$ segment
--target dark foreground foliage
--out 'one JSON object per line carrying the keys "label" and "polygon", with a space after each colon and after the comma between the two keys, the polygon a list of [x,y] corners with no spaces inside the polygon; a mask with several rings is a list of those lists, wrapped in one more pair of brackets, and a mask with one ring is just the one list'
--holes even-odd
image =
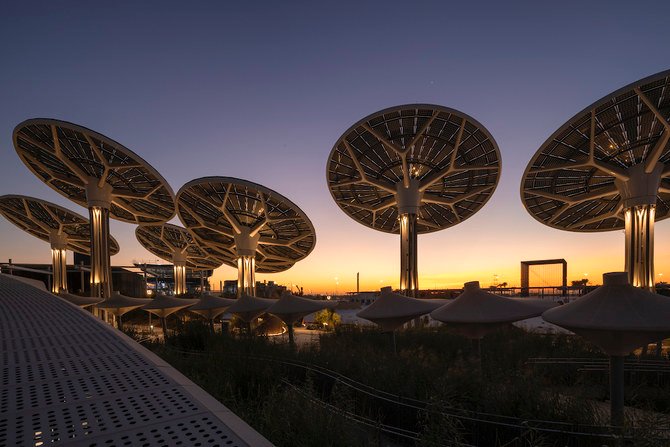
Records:
{"label": "dark foreground foliage", "polygon": [[[606,426],[608,385],[606,371],[584,373],[569,365],[535,365],[527,363],[529,358],[603,358],[601,353],[577,337],[529,334],[515,328],[506,329],[486,337],[481,344],[481,357],[477,356],[478,349],[470,341],[449,333],[442,328],[403,331],[396,334],[397,354],[394,350],[391,335],[368,329],[344,328],[321,336],[320,343],[297,350],[268,338],[233,337],[224,333],[212,334],[208,325],[190,322],[164,344],[149,345],[152,349],[226,405],[278,446],[431,446],[454,445],[503,446],[592,446],[617,445]],[[667,411],[670,392],[668,382],[638,374],[628,385],[627,404],[654,411]],[[667,432],[657,432],[660,423],[650,416],[634,424],[642,427],[634,430],[629,428],[623,445],[668,445]]]}

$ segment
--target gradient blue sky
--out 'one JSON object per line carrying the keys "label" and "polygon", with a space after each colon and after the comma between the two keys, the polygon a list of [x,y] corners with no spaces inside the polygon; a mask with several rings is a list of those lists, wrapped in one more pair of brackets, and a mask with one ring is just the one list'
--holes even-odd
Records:
{"label": "gradient blue sky", "polygon": [[[623,269],[623,232],[584,234],[559,231],[543,226],[526,213],[519,199],[519,182],[527,162],[548,136],[583,107],[625,84],[670,67],[669,2],[580,1],[576,2],[294,2],[5,2],[0,15],[0,194],[25,194],[52,201],[86,215],[86,211],[40,183],[18,158],[10,140],[13,127],[26,118],[49,117],[75,122],[107,135],[135,151],[162,173],[176,192],[187,180],[208,175],[234,176],[261,183],[292,199],[310,216],[317,230],[317,247],[310,256],[285,273],[258,277],[303,285],[307,291],[332,291],[353,290],[358,271],[364,288],[398,284],[398,238],[371,230],[351,220],[333,202],[325,182],[325,162],[334,142],[355,121],[384,107],[413,102],[436,103],[466,112],[486,126],[500,145],[503,167],[501,181],[493,197],[477,215],[451,229],[419,237],[420,287],[452,287],[472,279],[488,285],[495,274],[509,284],[518,284],[520,259],[567,258],[570,279],[581,279],[586,272],[597,283],[602,272]],[[48,246],[4,220],[0,220],[0,261],[11,257],[16,262],[49,262]],[[155,259],[136,242],[133,225],[112,221],[111,230],[122,246],[112,261],[116,265]],[[670,224],[661,221],[656,227],[656,272],[669,271]],[[215,280],[235,278],[235,272],[227,266],[216,271]]]}

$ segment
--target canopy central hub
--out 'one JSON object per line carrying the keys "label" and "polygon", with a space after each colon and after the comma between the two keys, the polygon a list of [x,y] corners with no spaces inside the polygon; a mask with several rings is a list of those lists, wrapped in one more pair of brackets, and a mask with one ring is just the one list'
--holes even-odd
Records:
{"label": "canopy central hub", "polygon": [[174,250],[172,257],[173,263],[176,266],[185,266],[187,262],[187,254],[178,250]]}
{"label": "canopy central hub", "polygon": [[99,187],[98,179],[90,177],[86,186],[86,192],[87,202],[89,207],[99,207],[109,209],[111,205],[113,188],[110,184],[106,183]]}
{"label": "canopy central hub", "polygon": [[641,163],[628,168],[629,179],[625,181],[616,179],[615,184],[622,198],[624,209],[629,209],[635,206],[646,205],[655,205],[662,174],[664,167],[664,163],[658,163],[650,173],[645,172],[645,164]]}
{"label": "canopy central hub", "polygon": [[419,190],[420,184],[419,180],[412,177],[409,181],[409,186],[406,188],[402,181],[396,184],[396,200],[399,214],[418,214],[421,203],[424,194]]}
{"label": "canopy central hub", "polygon": [[59,250],[66,250],[68,241],[67,234],[59,232],[59,231],[54,229],[49,232],[49,241],[52,249]]}
{"label": "canopy central hub", "polygon": [[258,243],[260,237],[260,233],[256,233],[253,237],[250,233],[251,229],[244,226],[240,228],[240,233],[235,232],[234,237],[237,255],[240,256],[255,256]]}

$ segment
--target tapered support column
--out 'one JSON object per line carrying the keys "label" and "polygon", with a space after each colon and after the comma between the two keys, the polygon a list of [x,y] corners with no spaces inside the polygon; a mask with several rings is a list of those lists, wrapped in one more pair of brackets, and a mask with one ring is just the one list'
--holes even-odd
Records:
{"label": "tapered support column", "polygon": [[62,290],[67,291],[66,257],[66,249],[51,248],[53,273],[52,290],[53,293],[58,293]]}
{"label": "tapered support column", "polygon": [[417,236],[417,223],[422,194],[419,190],[420,185],[417,179],[407,179],[407,182],[399,182],[396,186],[396,197],[398,208],[400,232],[400,249],[401,253],[400,266],[400,289],[401,293],[407,296],[418,296],[418,275],[417,252],[418,243]]}
{"label": "tapered support column", "polygon": [[91,289],[91,296],[100,297],[107,300],[111,295],[111,268],[109,250],[109,209],[96,206],[89,207],[89,212],[91,227],[91,273],[90,277]]}
{"label": "tapered support column", "polygon": [[244,294],[252,296],[255,296],[255,256],[241,256],[237,258],[238,270],[238,281],[237,296],[239,297]]}
{"label": "tapered support column", "polygon": [[654,231],[655,209],[655,205],[641,205],[625,210],[625,269],[628,273],[630,283],[636,287],[643,288],[652,291],[654,290]]}
{"label": "tapered support column", "polygon": [[644,163],[630,167],[628,171],[629,179],[625,181],[619,180],[614,181],[622,198],[625,217],[625,268],[628,273],[630,283],[636,287],[654,291],[654,229],[655,211],[657,196],[664,164],[660,162],[647,171]]}
{"label": "tapered support column", "polygon": [[176,250],[173,254],[173,268],[174,290],[174,295],[181,295],[186,293],[186,270],[187,258],[185,254]]}
{"label": "tapered support column", "polygon": [[244,294],[255,296],[256,287],[255,274],[255,256],[258,243],[260,236],[258,232],[252,235],[250,227],[241,227],[235,235],[235,242],[237,254],[238,280],[237,296],[239,297]]}
{"label": "tapered support column", "polygon": [[107,299],[111,296],[111,267],[109,249],[109,210],[111,206],[111,200],[112,186],[106,183],[101,183],[102,179],[90,178],[86,188],[91,230],[90,240],[91,254],[91,273],[90,277],[91,289],[91,296]]}
{"label": "tapered support column", "polygon": [[67,235],[56,230],[52,230],[49,236],[51,248],[53,277],[52,281],[51,290],[54,293],[58,293],[62,290],[67,291],[66,253],[67,243]]}
{"label": "tapered support column", "polygon": [[417,247],[417,228],[416,230],[417,215],[408,213],[400,215],[400,231],[401,245],[400,243],[401,259],[400,288],[402,294],[409,296],[415,296],[418,289]]}
{"label": "tapered support column", "polygon": [[174,291],[175,295],[181,295],[186,293],[186,264],[179,264],[175,263],[173,268],[174,280]]}

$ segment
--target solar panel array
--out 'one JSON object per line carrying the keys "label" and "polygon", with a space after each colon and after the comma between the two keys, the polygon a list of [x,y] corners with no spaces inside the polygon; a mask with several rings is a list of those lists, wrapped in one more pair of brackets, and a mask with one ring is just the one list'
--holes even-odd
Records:
{"label": "solar panel array", "polygon": [[164,260],[169,262],[173,262],[173,252],[183,252],[187,259],[186,266],[192,269],[214,269],[220,266],[223,262],[223,257],[217,252],[206,244],[199,242],[184,228],[169,224],[164,224],[160,225],[145,225],[136,227],[136,236],[139,242],[149,251]]}
{"label": "solar panel array", "polygon": [[113,187],[110,215],[116,219],[135,224],[162,222],[169,220],[175,213],[173,193],[168,183],[145,161],[124,146],[96,132],[74,124],[50,119],[31,119],[20,124],[15,128],[13,137],[15,149],[22,160],[40,179],[53,189],[82,206],[87,207],[86,184],[90,181],[106,183]]}
{"label": "solar panel array", "polygon": [[[624,228],[623,203],[615,183],[616,178],[625,180],[629,167],[642,164],[650,170],[659,163],[670,166],[670,71],[666,71],[629,85],[596,102],[573,117],[543,144],[527,166],[521,186],[522,201],[531,215],[541,222],[553,227],[574,231],[604,231]],[[670,209],[670,170],[667,166],[663,172],[656,205],[656,221],[666,218]]]}
{"label": "solar panel array", "polygon": [[223,255],[225,264],[237,268],[234,234],[234,226],[252,228],[259,228],[260,237],[256,254],[256,271],[260,273],[272,273],[286,270],[305,257],[312,251],[316,242],[316,235],[313,225],[304,212],[289,200],[273,190],[248,181],[227,177],[207,177],[189,182],[181,188],[177,195],[177,203],[178,215],[182,222],[197,239],[205,245],[212,247]]}
{"label": "solar panel array", "polygon": [[342,210],[360,223],[381,231],[399,234],[399,226],[395,186],[411,178],[418,180],[423,193],[416,227],[419,233],[426,233],[450,227],[470,217],[488,201],[496,187],[500,173],[500,154],[496,142],[485,128],[472,118],[458,111],[435,105],[405,105],[384,110],[366,117],[347,130],[337,142],[329,156],[326,175],[331,194]]}
{"label": "solar panel array", "polygon": [[199,388],[131,340],[96,319],[90,314],[52,295],[4,275],[0,275],[0,344],[2,348],[0,384],[0,447],[45,446],[49,445],[94,446],[267,446],[272,445]]}
{"label": "solar panel array", "polygon": [[[90,225],[88,219],[67,209],[40,199],[17,195],[8,195],[0,197],[0,214],[20,228],[34,236],[49,243],[51,230],[58,230],[67,235],[68,249],[77,253],[90,254]],[[118,254],[119,246],[115,239],[110,237],[109,243],[110,255]]]}

